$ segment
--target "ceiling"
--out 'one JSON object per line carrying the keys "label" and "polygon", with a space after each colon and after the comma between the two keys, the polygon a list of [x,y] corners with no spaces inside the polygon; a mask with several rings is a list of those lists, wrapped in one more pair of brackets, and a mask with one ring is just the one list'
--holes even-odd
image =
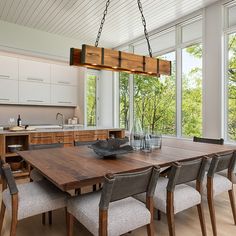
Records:
{"label": "ceiling", "polygon": [[[9,22],[67,37],[77,39],[80,43],[94,44],[106,2],[106,0],[0,0],[0,20]],[[115,47],[141,36],[143,33],[143,28],[141,19],[136,0],[111,0],[101,38],[99,45],[107,47]],[[218,0],[142,0],[143,9],[147,24],[148,31],[153,30],[217,1]]]}

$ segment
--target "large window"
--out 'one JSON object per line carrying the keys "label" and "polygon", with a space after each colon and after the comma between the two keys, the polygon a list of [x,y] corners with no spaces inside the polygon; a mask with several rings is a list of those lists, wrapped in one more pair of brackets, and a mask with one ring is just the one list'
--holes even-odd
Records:
{"label": "large window", "polygon": [[196,44],[191,46],[187,47],[182,50],[182,136],[202,136],[202,44]]}
{"label": "large window", "polygon": [[122,72],[120,73],[119,74],[119,89],[120,95],[119,93],[120,101],[120,126],[121,128],[125,128],[127,131],[129,128],[129,120],[130,104],[129,106],[130,101],[129,84],[129,78],[130,74]]}
{"label": "large window", "polygon": [[[175,106],[175,70],[173,69],[172,76],[162,76],[159,78],[155,77],[138,75],[134,75],[134,113],[135,121],[141,124],[143,130],[149,129],[153,131],[159,132],[163,134],[172,135],[176,135],[176,131]],[[171,68],[175,68],[175,52],[171,52],[160,57],[173,61]]]}
{"label": "large window", "polygon": [[236,140],[236,33],[235,33],[228,35],[228,71],[228,120],[228,139],[231,140]]}
{"label": "large window", "polygon": [[87,114],[86,112],[87,118],[87,126],[96,126],[96,108],[97,110],[96,93],[97,75],[92,74],[88,74],[87,76],[86,87],[86,100],[87,98],[86,104]]}

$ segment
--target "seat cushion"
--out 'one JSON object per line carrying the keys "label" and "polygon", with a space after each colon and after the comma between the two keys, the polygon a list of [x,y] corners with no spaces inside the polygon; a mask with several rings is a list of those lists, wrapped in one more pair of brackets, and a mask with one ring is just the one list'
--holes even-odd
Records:
{"label": "seat cushion", "polygon": [[[218,173],[218,174],[222,176],[227,177],[227,170],[225,170]],[[235,184],[236,184],[236,173],[234,173],[232,179],[232,183]]]}
{"label": "seat cushion", "polygon": [[[151,216],[149,211],[143,203],[131,197],[130,197],[109,204],[108,215],[108,236],[117,236],[123,234],[150,223]],[[101,193],[99,190],[99,192],[91,193],[71,198],[68,202],[67,208],[69,213],[71,213],[79,221],[94,235],[98,235],[99,225],[99,205]]]}
{"label": "seat cushion", "polygon": [[[185,184],[180,184],[175,187],[174,196],[174,214],[175,214],[189,208],[199,204],[201,201],[201,196],[197,190]],[[165,213],[166,213],[166,204],[167,192],[166,188],[168,183],[168,178],[160,177],[157,182],[156,191],[155,189],[154,198],[154,207]],[[145,201],[145,194],[139,194],[134,197],[142,201]]]}
{"label": "seat cushion", "polygon": [[[32,182],[18,185],[19,204],[18,207],[18,220],[32,216],[49,211],[50,211],[65,207],[66,205],[68,194],[63,192],[53,185],[53,184],[46,180],[41,180],[43,181]],[[8,189],[3,191],[2,197],[7,209],[11,212],[11,197],[10,193]]]}
{"label": "seat cushion", "polygon": [[30,175],[30,179],[34,181],[39,181],[44,179],[44,176],[43,175],[39,173],[40,172],[35,169],[33,169],[32,171],[31,169]]}
{"label": "seat cushion", "polygon": [[[213,182],[213,195],[215,196],[227,191],[231,189],[232,189],[232,183],[226,176],[227,170],[226,172],[222,171],[224,172],[219,172],[219,173],[214,175]],[[203,182],[203,192],[206,196],[207,192],[207,174],[206,172]],[[191,181],[193,182],[189,182],[188,185],[195,188],[196,184],[196,181]]]}

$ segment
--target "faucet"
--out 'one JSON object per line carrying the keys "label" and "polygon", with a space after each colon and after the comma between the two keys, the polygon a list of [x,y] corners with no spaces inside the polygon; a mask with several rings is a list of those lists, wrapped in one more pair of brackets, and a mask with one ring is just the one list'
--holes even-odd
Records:
{"label": "faucet", "polygon": [[58,119],[58,117],[61,116],[61,125],[63,130],[64,128],[64,115],[60,113],[57,113],[56,118],[57,121]]}

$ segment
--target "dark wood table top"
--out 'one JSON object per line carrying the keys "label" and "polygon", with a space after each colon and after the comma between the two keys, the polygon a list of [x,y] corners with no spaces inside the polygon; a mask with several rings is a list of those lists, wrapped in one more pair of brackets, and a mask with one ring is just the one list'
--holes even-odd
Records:
{"label": "dark wood table top", "polygon": [[235,150],[236,146],[230,145],[219,145],[193,142],[189,140],[170,138],[163,138],[162,148],[149,153],[145,153],[141,151],[135,151],[131,153],[121,155],[114,159],[103,159],[96,155],[91,149],[86,146],[37,150],[29,151],[20,151],[19,154],[25,161],[35,168],[49,180],[62,190],[64,191],[73,189],[98,183],[103,181],[103,176],[107,173],[117,173],[140,170],[146,167],[154,165],[158,165],[162,167],[167,166],[176,161],[189,160],[195,159],[207,155],[219,154],[230,151]]}

